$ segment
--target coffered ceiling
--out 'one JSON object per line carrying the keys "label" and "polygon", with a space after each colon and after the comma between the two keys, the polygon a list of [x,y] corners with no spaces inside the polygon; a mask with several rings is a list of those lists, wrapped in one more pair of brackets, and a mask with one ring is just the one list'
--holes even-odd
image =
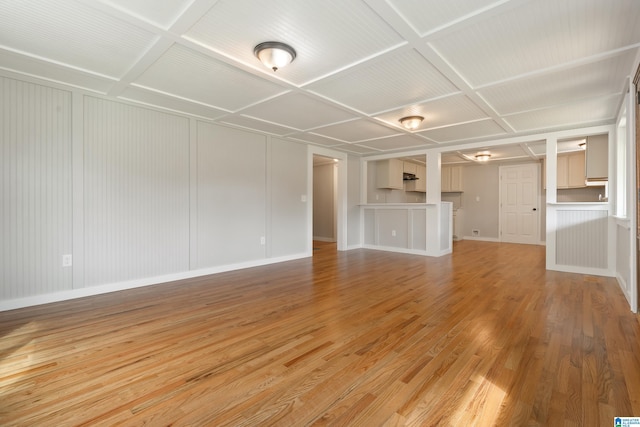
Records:
{"label": "coffered ceiling", "polygon": [[[624,96],[625,82],[640,47],[640,0],[454,0],[77,0],[0,0],[0,69],[84,89],[89,92],[190,115],[223,124],[358,154],[371,154],[498,139],[506,137],[612,123]],[[255,46],[263,41],[281,41],[293,46],[298,57],[288,66],[275,72],[261,65],[252,53]],[[426,119],[416,131],[406,131],[397,120],[406,115],[422,115]]]}

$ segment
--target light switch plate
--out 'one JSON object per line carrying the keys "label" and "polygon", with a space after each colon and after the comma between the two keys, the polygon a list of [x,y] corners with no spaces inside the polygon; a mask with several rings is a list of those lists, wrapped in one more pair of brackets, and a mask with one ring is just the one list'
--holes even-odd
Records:
{"label": "light switch plate", "polygon": [[64,267],[68,267],[72,266],[72,254],[66,254],[62,256],[62,266]]}

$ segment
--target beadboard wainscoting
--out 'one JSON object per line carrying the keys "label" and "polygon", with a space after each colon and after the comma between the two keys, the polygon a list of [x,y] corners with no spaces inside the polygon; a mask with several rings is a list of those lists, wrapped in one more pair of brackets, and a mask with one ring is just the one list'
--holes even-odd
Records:
{"label": "beadboard wainscoting", "polygon": [[141,286],[167,281],[310,256],[311,231],[308,225],[308,205],[301,196],[307,192],[309,150],[306,145],[239,129],[216,125],[193,118],[104,98],[74,90],[70,91],[0,76],[2,172],[0,176],[0,224],[2,235],[0,246],[0,311]]}

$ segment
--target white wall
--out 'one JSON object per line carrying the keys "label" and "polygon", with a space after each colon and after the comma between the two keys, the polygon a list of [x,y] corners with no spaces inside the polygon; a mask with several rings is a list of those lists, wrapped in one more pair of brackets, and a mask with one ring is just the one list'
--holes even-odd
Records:
{"label": "white wall", "polygon": [[72,199],[71,92],[49,88],[0,77],[0,300],[45,292],[54,292],[72,288],[72,271],[61,266],[62,255],[72,253]]}
{"label": "white wall", "polygon": [[[613,222],[615,241],[615,275],[630,305],[631,311],[638,312],[639,295],[637,265],[638,260],[636,231],[638,227],[637,221],[636,180],[636,158],[638,154],[636,150],[636,110],[638,106],[634,96],[637,92],[638,88],[634,86],[633,81],[636,71],[640,65],[640,53],[638,53],[630,71],[630,85],[629,92],[625,98],[625,104],[621,106],[618,114],[617,123],[626,115],[626,127],[615,127],[615,138],[610,140],[610,164],[609,171],[617,171],[618,148],[617,139],[625,138],[626,164],[627,174],[624,178],[627,190],[625,195],[626,211],[626,217],[622,218],[616,217]],[[617,197],[617,186],[622,184],[618,182],[617,174],[613,175],[613,184],[610,188],[610,196]],[[620,202],[614,199],[616,205]],[[610,184],[612,180],[611,175],[609,179]]]}
{"label": "white wall", "polygon": [[266,256],[266,245],[261,244],[261,237],[266,236],[266,140],[264,136],[205,123],[198,123],[197,135],[198,147],[198,163],[197,198],[198,202],[197,237],[198,241],[196,268],[203,268],[259,259]]}
{"label": "white wall", "polygon": [[[492,163],[468,166],[463,166],[463,194],[462,206],[464,213],[463,235],[465,239],[473,237],[484,239],[495,240],[499,239],[499,164]],[[478,236],[474,236],[471,230],[479,230]]]}
{"label": "white wall", "polygon": [[84,253],[73,253],[78,267],[83,259],[85,276],[83,283],[74,283],[74,287],[87,287],[189,270],[189,121],[185,118],[111,101],[84,96],[83,170],[84,202]]}
{"label": "white wall", "polygon": [[348,248],[355,248],[360,247],[364,243],[361,241],[360,226],[361,221],[360,204],[361,168],[360,158],[350,155],[347,162],[347,200],[347,244]]}
{"label": "white wall", "polygon": [[306,249],[306,235],[309,231],[307,227],[307,204],[301,201],[301,196],[306,195],[307,182],[307,145],[294,143],[275,138],[270,138],[268,157],[268,178],[267,186],[270,202],[267,214],[268,219],[267,256],[273,258],[284,257],[294,254],[304,253]]}
{"label": "white wall", "polygon": [[[500,241],[500,208],[499,204],[500,196],[499,168],[501,164],[495,163],[487,163],[488,164],[466,165],[462,166],[463,176],[463,187],[464,191],[461,196],[462,201],[461,206],[463,210],[463,228],[462,233],[463,238],[495,241]],[[538,196],[541,208],[540,241],[545,242],[545,210],[544,191],[540,182],[540,192]],[[535,163],[518,161],[511,163],[503,163],[501,165]],[[475,229],[480,231],[475,237],[471,231]]]}
{"label": "white wall", "polygon": [[[251,132],[224,127],[173,114],[41,85],[2,77],[0,89],[1,150],[0,203],[0,310],[100,293],[311,255],[307,247],[309,230],[306,196],[308,172],[306,146]],[[62,255],[73,254],[73,267],[62,267]]]}

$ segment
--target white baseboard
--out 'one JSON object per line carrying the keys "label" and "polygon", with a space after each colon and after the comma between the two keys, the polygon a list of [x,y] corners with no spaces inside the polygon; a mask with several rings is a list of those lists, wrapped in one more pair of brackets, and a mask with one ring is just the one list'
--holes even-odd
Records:
{"label": "white baseboard", "polygon": [[615,273],[607,269],[576,266],[554,264],[552,265],[547,265],[545,269],[549,270],[580,274],[587,275],[599,276],[610,277],[616,277]]}
{"label": "white baseboard", "polygon": [[188,271],[141,279],[75,289],[39,295],[0,301],[0,311],[4,311],[74,299],[141,287],[148,286],[219,273],[277,263],[309,257],[312,255],[306,252],[287,256],[263,259],[195,270]]}
{"label": "white baseboard", "polygon": [[313,236],[313,240],[324,242],[326,242],[335,243],[337,239],[325,237]]}
{"label": "white baseboard", "polygon": [[632,306],[631,296],[627,289],[628,287],[626,280],[621,276],[617,273],[616,274],[616,278],[618,282],[618,284],[630,306]]}
{"label": "white baseboard", "polygon": [[501,241],[497,238],[484,237],[472,236],[464,236],[463,239],[464,240],[482,241],[493,242],[499,242]]}
{"label": "white baseboard", "polygon": [[429,256],[425,250],[413,249],[394,247],[371,245],[364,244],[362,248],[368,249],[385,251],[390,252],[394,252],[408,254],[420,255],[425,256]]}
{"label": "white baseboard", "polygon": [[436,253],[430,253],[425,250],[394,247],[371,245],[364,244],[361,248],[376,250],[399,253],[417,255],[433,257],[438,257],[452,253],[452,248],[441,250]]}

